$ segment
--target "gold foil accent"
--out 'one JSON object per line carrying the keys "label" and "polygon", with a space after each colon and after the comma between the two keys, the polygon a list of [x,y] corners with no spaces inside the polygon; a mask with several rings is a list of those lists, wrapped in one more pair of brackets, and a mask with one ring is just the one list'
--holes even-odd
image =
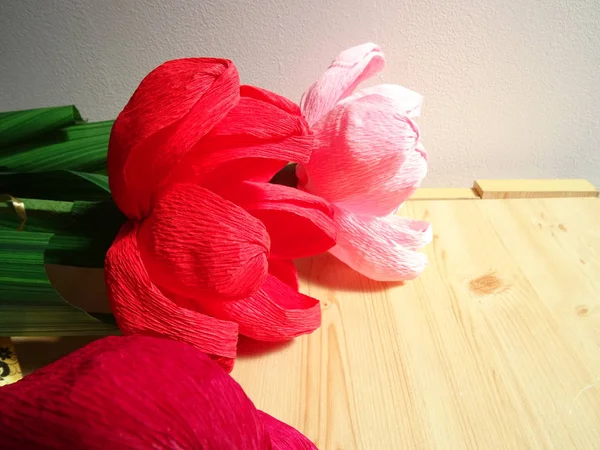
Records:
{"label": "gold foil accent", "polygon": [[24,228],[27,220],[27,216],[24,203],[19,199],[8,194],[0,194],[0,201],[5,202],[11,202],[17,215],[21,221],[18,231],[22,231]]}
{"label": "gold foil accent", "polygon": [[22,373],[12,341],[10,337],[0,337],[0,386],[1,386],[13,383],[23,378]]}

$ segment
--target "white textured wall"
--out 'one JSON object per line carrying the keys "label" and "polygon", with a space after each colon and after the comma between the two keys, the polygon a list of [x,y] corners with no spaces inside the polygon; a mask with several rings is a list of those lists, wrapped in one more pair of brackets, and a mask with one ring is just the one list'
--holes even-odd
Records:
{"label": "white textured wall", "polygon": [[144,75],[164,60],[186,56],[222,56],[235,60],[244,82],[259,85],[298,100],[302,92],[343,48],[366,41],[378,42],[387,54],[388,66],[381,80],[403,84],[425,95],[425,112],[420,122],[430,155],[431,167],[426,186],[467,186],[475,177],[492,178],[586,177],[600,186],[600,5],[598,0],[320,0],[151,0],[0,0],[0,111],[73,103],[91,120],[114,118]]}

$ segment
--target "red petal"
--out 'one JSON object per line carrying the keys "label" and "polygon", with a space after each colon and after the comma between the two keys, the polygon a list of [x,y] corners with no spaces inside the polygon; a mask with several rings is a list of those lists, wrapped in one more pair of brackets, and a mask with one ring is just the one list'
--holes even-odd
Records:
{"label": "red petal", "polygon": [[303,334],[310,333],[320,326],[321,317],[319,301],[294,290],[272,275],[268,275],[266,281],[258,292],[246,299],[221,302],[208,302],[203,305],[203,309],[216,317],[235,322],[239,324],[240,333],[253,339],[265,341],[276,341],[287,340]]}
{"label": "red petal", "polygon": [[231,359],[235,358],[238,332],[238,325],[230,321],[221,320],[193,311],[178,306],[168,298],[152,283],[140,256],[137,239],[138,226],[126,222],[107,254],[105,267],[107,291],[113,311],[120,329],[125,334],[143,334],[163,337],[188,343],[208,354]]}
{"label": "red petal", "polygon": [[215,126],[205,138],[213,143],[225,147],[256,144],[266,141],[279,140],[286,137],[304,135],[309,133],[308,126],[300,114],[292,114],[280,108],[278,104],[269,103],[249,97],[240,97],[239,102],[220,123]]}
{"label": "red petal", "polygon": [[318,450],[317,448],[310,440],[295,429],[264,412],[259,410],[258,412],[266,432],[270,435],[271,440],[272,450]]}
{"label": "red petal", "polygon": [[[0,446],[3,450],[56,450],[71,449],[102,450],[151,449],[155,450],[226,449],[263,450],[272,448],[269,434],[273,434],[276,442],[285,432],[293,442],[302,442],[285,424],[265,418],[256,408],[235,380],[197,349],[181,342],[145,336],[113,336],[100,339],[29,375],[20,382],[1,387]],[[173,382],[165,383],[168,376],[175,376]]]}
{"label": "red petal", "polygon": [[274,105],[290,114],[298,116],[302,116],[302,114],[299,105],[284,97],[270,91],[249,85],[242,85],[240,88],[240,93],[241,97],[249,97]]}
{"label": "red petal", "polygon": [[325,252],[334,245],[336,232],[330,217],[317,210],[306,208],[299,208],[292,205],[287,205],[278,209],[251,211],[256,218],[260,219],[267,229],[271,240],[271,253],[272,257],[292,259],[313,256]]}
{"label": "red petal", "polygon": [[288,259],[281,259],[269,258],[269,274],[273,275],[295,290],[298,290],[299,286],[299,281],[297,271],[295,266],[292,260]]}
{"label": "red petal", "polygon": [[171,175],[171,179],[194,179],[213,191],[242,180],[261,181],[268,181],[289,162],[308,162],[312,148],[313,140],[306,123],[300,115],[291,114],[274,104],[248,97],[242,97],[237,105],[187,156],[179,167],[177,172]]}
{"label": "red petal", "polygon": [[251,214],[261,220],[268,230],[271,240],[271,255],[277,258],[286,259],[298,258],[315,255],[326,251],[335,244],[335,225],[332,219],[333,211],[329,203],[321,198],[287,186],[264,183],[245,182],[240,184],[230,186],[222,192],[222,195],[243,207]]}
{"label": "red petal", "polygon": [[188,184],[175,184],[161,192],[150,217],[143,222],[140,228],[139,237],[141,253],[149,273],[156,284],[179,295],[195,298],[199,296],[238,298],[247,297],[258,290],[266,276],[268,268],[267,261],[270,246],[269,237],[263,224],[240,207],[199,186]]}
{"label": "red petal", "polygon": [[141,218],[149,212],[152,196],[159,184],[192,147],[218,123],[239,101],[239,77],[233,62],[222,59],[188,58],[170,61],[161,65],[145,77],[126,106],[117,119],[113,127],[109,146],[108,161],[111,191],[117,205],[129,218]]}

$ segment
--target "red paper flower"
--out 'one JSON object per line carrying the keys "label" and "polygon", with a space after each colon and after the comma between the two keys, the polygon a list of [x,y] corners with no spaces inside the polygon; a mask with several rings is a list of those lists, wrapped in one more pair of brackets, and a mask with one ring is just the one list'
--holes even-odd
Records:
{"label": "red paper flower", "polygon": [[320,325],[320,308],[317,300],[299,293],[297,275],[291,259],[320,253],[335,245],[331,206],[321,198],[287,187],[267,183],[287,162],[307,162],[311,153],[312,137],[297,105],[273,93],[250,86],[240,86],[235,66],[229,60],[196,58],[171,61],[159,66],[144,79],[116,121],[111,136],[108,158],[110,185],[115,202],[130,220],[123,228],[107,254],[106,273],[108,292],[117,321],[123,332],[159,335],[186,342],[219,359],[227,368],[231,368],[236,349],[238,332],[258,340],[280,341],[311,332]]}
{"label": "red paper flower", "polygon": [[296,430],[256,408],[237,382],[200,351],[184,343],[144,336],[108,337],[94,342],[14,383],[0,388],[0,447],[4,450],[74,449],[101,450],[175,449],[304,450],[317,449],[310,441]]}

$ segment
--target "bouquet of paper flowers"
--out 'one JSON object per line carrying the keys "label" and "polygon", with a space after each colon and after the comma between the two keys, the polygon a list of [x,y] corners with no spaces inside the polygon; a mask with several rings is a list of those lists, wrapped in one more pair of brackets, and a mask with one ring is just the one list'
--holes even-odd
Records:
{"label": "bouquet of paper flowers", "polygon": [[[310,442],[293,430],[255,409],[236,383],[217,365],[230,372],[234,362],[239,334],[258,341],[284,341],[313,331],[320,326],[320,301],[301,293],[293,260],[328,251],[365,276],[381,281],[411,280],[425,268],[425,256],[416,250],[431,241],[430,224],[396,215],[398,208],[413,193],[426,173],[427,160],[414,119],[420,112],[422,96],[398,85],[380,85],[356,91],[358,85],[384,68],[383,54],[375,44],[365,44],[343,51],[303,96],[300,106],[268,90],[241,84],[233,62],[215,58],[190,58],[168,61],[147,74],[115,122],[84,123],[74,106],[0,114],[0,191],[6,201],[0,216],[0,330],[4,335],[47,334],[115,334],[118,330],[127,337],[105,338],[60,361],[14,385],[0,389],[0,399],[12,408],[0,414],[0,448],[58,448],[76,435],[89,448],[253,448],[314,448]],[[107,293],[113,314],[91,315],[67,303],[55,290],[46,273],[48,266],[104,267]],[[177,394],[182,400],[177,423],[172,424],[152,408],[168,400],[159,395],[148,404],[148,390],[155,388],[147,348],[165,348],[180,359],[182,383]],[[91,367],[113,357],[117,366],[125,353],[136,356],[132,374],[109,382],[91,377]],[[138,433],[135,428],[141,419],[127,420],[106,410],[144,409],[143,418],[153,424],[153,433]],[[82,416],[99,418],[94,428],[81,423],[74,432],[68,428]],[[87,383],[91,393],[106,392],[102,404],[96,403],[80,388]],[[222,418],[235,412],[244,424],[210,419],[211,414]],[[223,405],[197,399],[208,394],[223,396]],[[116,428],[121,433],[108,438],[99,431],[103,426]],[[36,433],[24,432],[23,423],[35,424]],[[225,380],[216,392],[209,379]],[[227,426],[239,438],[224,438]],[[191,414],[194,402],[205,414]],[[56,395],[43,394],[50,383]],[[163,407],[177,410],[177,401]]]}

